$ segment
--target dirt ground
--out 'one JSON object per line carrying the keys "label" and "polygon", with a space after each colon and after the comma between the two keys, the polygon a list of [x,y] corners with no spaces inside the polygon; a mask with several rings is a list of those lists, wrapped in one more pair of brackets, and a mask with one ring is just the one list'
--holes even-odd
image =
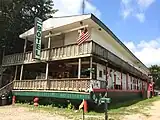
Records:
{"label": "dirt ground", "polygon": [[157,101],[153,103],[153,106],[152,106],[147,109],[146,110],[147,106],[146,105],[146,109],[145,107],[144,109],[145,113],[144,111],[145,115],[137,113],[138,114],[130,115],[126,115],[124,118],[124,120],[160,120],[160,101]]}
{"label": "dirt ground", "polygon": [[[63,116],[62,116],[55,114],[52,112],[49,113],[42,110],[43,111],[36,112],[38,111],[34,112],[30,110],[30,109],[26,107],[14,106],[0,106],[0,120],[34,120],[32,119],[37,120],[69,120],[69,119]],[[129,115],[123,116],[125,117],[121,120],[160,120],[160,101],[157,101],[152,104],[154,105],[148,108],[146,105],[146,108],[142,111],[145,111],[145,114],[138,113],[133,115]]]}
{"label": "dirt ground", "polygon": [[53,114],[45,112],[34,112],[29,110],[29,108],[22,107],[16,106],[4,106],[2,107],[1,105],[0,110],[0,120],[68,120],[68,119],[62,116],[56,115],[53,113]]}

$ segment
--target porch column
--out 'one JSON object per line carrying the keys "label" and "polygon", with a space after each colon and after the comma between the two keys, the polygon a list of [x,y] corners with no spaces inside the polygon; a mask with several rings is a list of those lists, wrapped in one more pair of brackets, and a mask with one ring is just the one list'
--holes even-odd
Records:
{"label": "porch column", "polygon": [[121,72],[121,90],[123,90],[123,86],[122,75],[122,70]]}
{"label": "porch column", "polygon": [[[20,80],[22,80],[23,74],[24,64],[21,65]],[[24,51],[23,52],[25,57],[25,55],[27,44],[27,40],[28,38],[25,39],[24,47]]]}
{"label": "porch column", "polygon": [[93,59],[94,58],[90,57],[90,71],[91,69],[90,74],[90,79],[92,79],[92,65]]}
{"label": "porch column", "polygon": [[15,71],[14,80],[18,79],[17,78],[17,72],[18,66],[16,66]]}
{"label": "porch column", "polygon": [[20,78],[21,81],[23,76],[23,71],[24,65],[22,63],[21,67]]}
{"label": "porch column", "polygon": [[3,70],[0,75],[0,89],[2,86],[2,82],[3,74]]}
{"label": "porch column", "polygon": [[48,80],[48,76],[49,68],[49,63],[47,61],[46,68],[46,74],[45,79]]}
{"label": "porch column", "polygon": [[[0,89],[2,87],[2,83],[3,75],[3,67],[1,72],[0,70],[1,74],[0,72]],[[5,47],[3,47],[3,51],[2,55],[3,53],[2,58],[2,62],[3,64],[3,60],[5,55]]]}
{"label": "porch column", "polygon": [[78,79],[80,79],[81,75],[81,58],[79,58],[78,69]]}
{"label": "porch column", "polygon": [[139,89],[139,83],[138,82],[139,82],[137,78],[137,91],[138,89],[139,91],[138,87]]}
{"label": "porch column", "polygon": [[114,70],[114,91],[116,88],[116,73],[115,75],[116,70]]}
{"label": "porch column", "polygon": [[[46,74],[45,79],[48,80],[48,76],[49,68],[49,63],[47,61],[46,66]],[[48,48],[50,48],[51,48],[51,30],[49,33],[48,44]],[[50,49],[49,49],[48,56],[48,61],[50,58]]]}
{"label": "porch column", "polygon": [[128,90],[128,80],[129,74],[127,72],[126,77],[126,90]]}

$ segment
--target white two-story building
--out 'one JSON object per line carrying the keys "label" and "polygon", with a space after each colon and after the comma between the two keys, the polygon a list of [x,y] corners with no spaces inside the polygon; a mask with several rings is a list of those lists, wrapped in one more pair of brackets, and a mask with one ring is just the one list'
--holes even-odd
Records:
{"label": "white two-story building", "polygon": [[[33,47],[26,43],[34,43],[34,28],[31,29],[20,35],[20,37],[25,41],[24,50],[20,53],[13,54],[4,56],[3,60],[2,67],[11,72],[7,75],[12,75],[10,83],[3,88],[1,93],[4,93],[6,88],[12,91],[12,94],[16,96],[25,96],[32,97],[36,96],[45,97],[61,98],[72,99],[81,99],[97,101],[101,97],[105,97],[107,91],[107,97],[111,97],[113,100],[118,98],[122,99],[131,99],[136,97],[140,97],[142,90],[147,90],[147,83],[149,79],[148,75],[149,71],[147,67],[123,44],[109,28],[96,17],[92,14],[85,14],[87,15],[68,16],[51,18],[43,22],[42,37],[42,45],[41,56],[40,60],[33,59],[33,53],[31,48],[29,52],[28,49]],[[77,44],[77,40],[79,36],[78,30],[87,26],[90,36],[90,38],[79,46]]]}

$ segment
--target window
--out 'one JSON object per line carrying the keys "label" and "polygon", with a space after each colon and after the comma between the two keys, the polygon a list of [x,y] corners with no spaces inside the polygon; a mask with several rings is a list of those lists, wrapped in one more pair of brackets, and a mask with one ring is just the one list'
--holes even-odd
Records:
{"label": "window", "polygon": [[99,77],[103,78],[102,77],[102,71],[100,69],[99,73]]}

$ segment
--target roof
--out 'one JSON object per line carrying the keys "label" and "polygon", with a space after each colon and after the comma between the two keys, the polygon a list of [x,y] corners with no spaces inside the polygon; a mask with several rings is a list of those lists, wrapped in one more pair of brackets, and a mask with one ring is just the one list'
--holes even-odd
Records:
{"label": "roof", "polygon": [[[50,18],[44,21],[43,23],[43,27],[42,31],[44,34],[44,31],[48,31],[54,28],[54,29],[60,27],[67,25],[84,20],[90,19],[100,26],[103,29],[117,41],[130,55],[138,61],[138,63],[139,63],[149,72],[148,68],[130,51],[119,39],[106,25],[95,16],[92,14],[86,14],[82,15],[76,15],[70,16],[56,17]],[[25,39],[26,37],[34,34],[34,28],[31,28],[31,29],[20,35],[19,37]]]}
{"label": "roof", "polygon": [[[128,48],[122,43],[124,42],[121,42],[117,36],[103,23],[96,17],[92,14],[91,17],[91,19],[95,22],[101,27],[109,34],[123,47],[128,53],[136,59],[137,59],[139,63],[140,63],[147,69],[149,68],[141,62]],[[149,73],[149,70],[148,71]]]}
{"label": "roof", "polygon": [[[83,15],[78,15],[70,16],[56,17],[50,18],[44,21],[43,24],[42,32],[44,31],[48,31],[54,28],[56,28],[66,25],[76,22],[91,18],[92,14],[87,14]],[[32,28],[19,36],[21,38],[25,39],[26,37],[34,34],[34,27]]]}

